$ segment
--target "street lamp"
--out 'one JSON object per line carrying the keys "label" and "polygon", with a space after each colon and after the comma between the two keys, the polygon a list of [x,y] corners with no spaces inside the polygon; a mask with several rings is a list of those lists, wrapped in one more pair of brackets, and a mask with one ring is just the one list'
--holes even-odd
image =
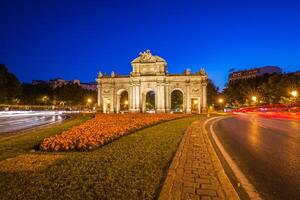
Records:
{"label": "street lamp", "polygon": [[256,96],[252,96],[252,100],[253,102],[257,102],[257,97]]}
{"label": "street lamp", "polygon": [[222,105],[222,104],[224,100],[221,98],[219,99],[218,100],[218,101],[220,105],[221,110],[223,110]]}
{"label": "street lamp", "polygon": [[87,107],[90,108],[90,104],[92,103],[92,99],[90,98],[88,98],[87,101]]}
{"label": "street lamp", "polygon": [[298,92],[295,90],[294,89],[291,93],[291,94],[293,97],[297,97],[298,96]]}
{"label": "street lamp", "polygon": [[49,97],[45,95],[45,96],[42,97],[42,101],[44,104],[47,103],[48,99],[49,101]]}

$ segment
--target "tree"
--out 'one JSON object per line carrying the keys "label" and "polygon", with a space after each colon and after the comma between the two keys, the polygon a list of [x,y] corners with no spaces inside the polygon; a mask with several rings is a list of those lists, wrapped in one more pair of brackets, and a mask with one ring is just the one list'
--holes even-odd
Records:
{"label": "tree", "polygon": [[0,103],[13,103],[16,98],[20,97],[21,91],[22,91],[21,88],[20,82],[16,76],[12,73],[10,73],[4,64],[0,64]]}
{"label": "tree", "polygon": [[78,84],[68,84],[63,86],[55,88],[54,90],[54,94],[53,98],[58,102],[64,102],[65,105],[72,106],[85,105],[88,98],[96,99],[97,95],[97,94],[95,91],[87,90],[82,89]]}
{"label": "tree", "polygon": [[279,74],[273,73],[275,74],[265,74],[265,75],[249,79],[239,80],[232,81],[227,84],[223,92],[223,95],[226,96],[226,102],[232,106],[236,106],[238,107],[243,105],[246,106],[253,105],[253,101],[251,100],[251,96],[256,96],[258,99],[258,103],[255,105],[262,104],[274,104],[287,102],[291,102],[290,98],[292,98],[290,93],[293,89],[299,91],[300,80],[300,76],[295,74]]}
{"label": "tree", "polygon": [[219,88],[216,86],[215,85],[212,81],[213,80],[208,79],[207,88],[207,105],[209,106],[217,103],[217,101],[219,94]]}
{"label": "tree", "polygon": [[[51,88],[48,84],[44,83],[40,83],[35,85],[27,83],[23,83],[25,84],[22,84],[22,90],[21,103],[26,104],[36,105],[49,104],[49,103],[53,98],[53,92]],[[47,99],[47,101],[44,100]]]}

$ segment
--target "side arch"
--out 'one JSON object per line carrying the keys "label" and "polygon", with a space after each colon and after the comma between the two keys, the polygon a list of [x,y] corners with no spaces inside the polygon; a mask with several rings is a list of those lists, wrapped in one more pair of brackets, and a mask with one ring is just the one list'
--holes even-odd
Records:
{"label": "side arch", "polygon": [[118,114],[121,110],[121,112],[126,112],[128,111],[130,106],[129,103],[129,93],[127,89],[119,89],[117,92],[117,100],[116,104],[117,102],[116,109],[117,107],[116,111]]}

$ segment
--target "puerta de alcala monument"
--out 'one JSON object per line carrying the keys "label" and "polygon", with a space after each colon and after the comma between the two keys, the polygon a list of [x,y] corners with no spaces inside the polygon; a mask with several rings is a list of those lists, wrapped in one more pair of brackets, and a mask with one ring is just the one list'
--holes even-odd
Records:
{"label": "puerta de alcala monument", "polygon": [[151,54],[150,50],[140,53],[138,57],[131,62],[132,68],[130,75],[118,75],[112,71],[111,76],[103,75],[100,71],[97,79],[98,87],[98,99],[97,104],[99,110],[105,113],[121,112],[125,110],[129,112],[145,112],[148,110],[147,103],[149,94],[151,94],[153,101],[152,111],[158,113],[166,113],[174,111],[172,107],[173,95],[177,92],[181,97],[180,108],[176,111],[189,113],[194,112],[199,113],[207,111],[207,93],[206,89],[207,85],[207,75],[203,68],[198,73],[191,73],[188,68],[183,74],[169,74],[167,70],[167,62],[162,58]]}

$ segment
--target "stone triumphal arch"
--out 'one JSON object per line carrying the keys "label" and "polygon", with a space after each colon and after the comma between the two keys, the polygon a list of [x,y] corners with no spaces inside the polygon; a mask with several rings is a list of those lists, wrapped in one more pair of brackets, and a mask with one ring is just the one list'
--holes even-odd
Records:
{"label": "stone triumphal arch", "polygon": [[189,69],[185,70],[183,74],[169,74],[167,71],[167,62],[162,58],[151,54],[150,50],[140,53],[138,57],[131,62],[132,68],[130,75],[118,75],[112,71],[111,76],[103,75],[100,71],[97,78],[98,86],[98,110],[107,113],[117,112],[116,113],[125,111],[132,112],[146,112],[148,111],[160,113],[171,112],[184,112],[189,113],[194,112],[198,113],[206,111],[207,105],[207,94],[206,90],[207,82],[207,76],[203,68],[198,73],[191,73]]}

